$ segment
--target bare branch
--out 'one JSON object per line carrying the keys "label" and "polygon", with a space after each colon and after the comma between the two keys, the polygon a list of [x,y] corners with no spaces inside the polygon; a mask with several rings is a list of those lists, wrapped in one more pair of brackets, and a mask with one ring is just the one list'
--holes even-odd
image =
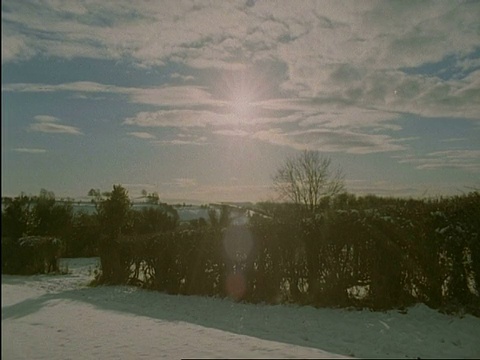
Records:
{"label": "bare branch", "polygon": [[322,198],[335,195],[344,190],[344,175],[340,169],[332,173],[330,169],[332,159],[321,156],[319,152],[306,150],[294,158],[288,158],[282,166],[277,171],[273,177],[273,187],[281,199],[304,205],[308,211],[315,212],[320,204]]}

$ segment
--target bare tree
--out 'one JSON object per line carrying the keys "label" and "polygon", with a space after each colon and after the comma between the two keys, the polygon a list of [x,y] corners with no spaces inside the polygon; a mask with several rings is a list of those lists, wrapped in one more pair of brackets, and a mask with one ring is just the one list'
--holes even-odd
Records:
{"label": "bare tree", "polygon": [[331,171],[331,159],[327,157],[323,157],[319,152],[306,150],[297,156],[292,158],[288,158],[283,165],[279,167],[273,178],[274,183],[273,187],[282,199],[291,201],[297,204],[304,205],[308,211],[315,212],[319,205],[322,198],[335,195],[344,190],[344,176],[341,170]]}

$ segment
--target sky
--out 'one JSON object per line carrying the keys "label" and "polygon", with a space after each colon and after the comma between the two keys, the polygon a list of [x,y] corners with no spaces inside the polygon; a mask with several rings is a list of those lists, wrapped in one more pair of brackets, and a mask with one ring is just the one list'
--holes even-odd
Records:
{"label": "sky", "polygon": [[183,1],[61,0],[25,1],[2,0],[2,196],[15,196],[23,192],[37,196],[42,188],[54,192],[57,197],[85,197],[91,188],[108,191],[117,183],[127,188],[132,199],[140,196],[142,190],[158,193],[162,201],[183,199],[204,202],[277,200],[272,188],[272,176],[285,160],[303,150],[316,150],[332,160],[332,168],[344,171],[346,190],[357,195],[370,194],[407,197],[458,195],[480,188],[480,4],[476,1],[235,1]]}
{"label": "sky", "polygon": [[393,310],[381,312],[285,305],[245,304],[226,299],[191,296],[179,296],[127,286],[86,286],[93,278],[93,270],[98,266],[99,258],[60,259],[62,268],[68,268],[69,275],[36,275],[32,276],[2,275],[2,358],[59,360],[68,359],[139,359],[234,358],[319,359],[323,358],[404,359],[474,359],[480,356],[478,337],[480,329],[480,318],[469,315],[459,316],[443,314],[422,304],[411,307],[403,311]]}

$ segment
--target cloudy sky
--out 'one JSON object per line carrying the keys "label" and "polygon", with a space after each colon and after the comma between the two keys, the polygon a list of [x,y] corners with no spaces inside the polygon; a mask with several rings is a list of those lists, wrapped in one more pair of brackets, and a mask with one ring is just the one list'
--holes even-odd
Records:
{"label": "cloudy sky", "polygon": [[272,175],[285,158],[305,149],[318,150],[344,171],[349,193],[403,196],[436,196],[442,194],[460,194],[480,186],[480,1],[283,1],[251,0],[235,1],[7,0],[2,2],[2,195],[38,194],[42,187],[60,196],[81,197],[92,188],[109,191],[113,184],[123,184],[134,198],[143,190],[158,192],[162,200],[179,199],[206,201],[257,201],[275,199],[271,192]]}

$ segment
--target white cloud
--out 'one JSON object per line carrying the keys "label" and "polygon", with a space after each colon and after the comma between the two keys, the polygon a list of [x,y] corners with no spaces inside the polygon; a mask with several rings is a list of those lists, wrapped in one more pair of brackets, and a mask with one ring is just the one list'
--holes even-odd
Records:
{"label": "white cloud", "polygon": [[269,143],[277,145],[286,146],[291,147],[295,149],[300,150],[308,148],[305,144],[301,144],[289,138],[287,133],[280,129],[276,128],[271,128],[267,130],[262,130],[257,132],[252,135],[253,138],[259,140]]}
{"label": "white cloud", "polygon": [[68,8],[50,2],[31,5],[10,1],[7,11],[2,12],[6,30],[16,35],[20,25],[27,28],[32,45],[46,54],[66,57],[81,56],[118,58],[127,55],[144,64],[160,64],[167,60],[183,62],[192,66],[225,66],[263,59],[279,59],[288,65],[292,82],[310,83],[301,69],[311,69],[315,80],[317,66],[344,62],[367,65],[382,69],[417,65],[430,61],[439,61],[446,53],[467,52],[478,45],[477,21],[479,5],[475,2],[459,3],[426,1],[421,3],[363,2],[353,4],[337,1],[325,1],[321,4],[315,1],[290,2],[286,0],[274,3],[260,2],[250,8],[222,1],[200,4],[183,2],[167,3],[133,3],[126,1],[108,1],[85,3],[71,2]]}
{"label": "white cloud", "polygon": [[2,24],[2,37],[1,35],[2,43],[2,50],[1,54],[2,60],[2,64],[10,62],[18,61],[29,58],[34,56],[36,52],[30,44],[28,44],[28,39],[23,35],[18,34],[14,35],[7,35],[3,30],[3,22]]}
{"label": "white cloud", "polygon": [[357,128],[374,128],[378,130],[380,129],[399,130],[400,126],[391,124],[390,121],[394,120],[399,118],[401,114],[395,112],[391,112],[379,110],[372,110],[353,107],[345,107],[340,110],[334,106],[326,106],[322,106],[323,112],[308,114],[298,124],[303,127],[315,127],[320,126],[333,129],[346,128],[354,129]]}
{"label": "white cloud", "polygon": [[84,135],[78,128],[72,126],[59,124],[59,119],[55,117],[46,115],[38,115],[34,117],[37,122],[30,125],[28,128],[29,131],[47,133],[59,133],[75,135]]}
{"label": "white cloud", "polygon": [[175,79],[179,79],[183,81],[187,81],[194,80],[195,78],[194,76],[190,75],[183,75],[178,73],[174,73],[170,75],[170,78]]}
{"label": "white cloud", "polygon": [[57,124],[53,123],[48,123],[42,122],[44,123],[38,123],[30,125],[29,130],[31,131],[47,133],[62,133],[66,134],[79,135],[83,133],[78,129],[78,128],[66,125]]}

